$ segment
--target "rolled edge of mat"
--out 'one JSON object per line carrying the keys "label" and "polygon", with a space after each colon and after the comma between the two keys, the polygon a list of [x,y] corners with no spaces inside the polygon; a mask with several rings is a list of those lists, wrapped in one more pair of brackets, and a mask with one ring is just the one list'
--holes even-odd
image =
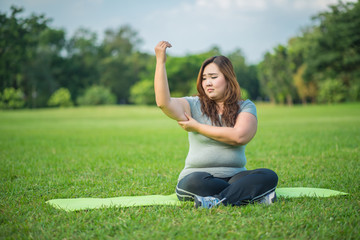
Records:
{"label": "rolled edge of mat", "polygon": [[347,193],[329,189],[321,188],[300,187],[283,187],[281,188],[277,188],[276,191],[277,196],[281,198],[282,197],[294,198],[297,197],[326,197],[339,196],[350,195]]}

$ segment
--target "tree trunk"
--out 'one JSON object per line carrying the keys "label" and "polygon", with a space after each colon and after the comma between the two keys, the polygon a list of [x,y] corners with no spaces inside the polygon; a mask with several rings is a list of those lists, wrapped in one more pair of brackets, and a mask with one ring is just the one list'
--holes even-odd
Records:
{"label": "tree trunk", "polygon": [[287,104],[288,106],[292,106],[293,104],[293,102],[292,97],[289,93],[286,97]]}

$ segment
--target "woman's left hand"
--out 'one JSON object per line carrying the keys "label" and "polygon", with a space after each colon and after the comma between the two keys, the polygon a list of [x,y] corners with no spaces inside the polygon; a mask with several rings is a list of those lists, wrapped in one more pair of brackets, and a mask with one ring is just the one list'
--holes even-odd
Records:
{"label": "woman's left hand", "polygon": [[186,116],[188,120],[184,121],[178,121],[178,124],[185,130],[189,132],[197,132],[197,127],[201,124],[198,122],[190,116],[185,112],[185,116]]}

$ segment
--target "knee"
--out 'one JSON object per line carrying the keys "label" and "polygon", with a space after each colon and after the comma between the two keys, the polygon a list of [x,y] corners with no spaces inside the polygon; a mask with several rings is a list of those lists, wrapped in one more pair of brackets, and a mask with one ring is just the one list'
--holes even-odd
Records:
{"label": "knee", "polygon": [[204,172],[195,172],[185,176],[184,178],[180,180],[178,184],[178,188],[184,190],[194,193],[194,192],[198,192],[198,189],[201,188],[202,184],[201,185],[202,180],[208,177],[211,177],[212,175],[208,173]]}
{"label": "knee", "polygon": [[266,173],[268,177],[269,181],[273,182],[276,186],[278,182],[278,175],[274,171],[269,169],[265,169],[266,171]]}
{"label": "knee", "polygon": [[262,168],[254,170],[254,173],[261,175],[262,175],[264,180],[269,183],[273,183],[276,187],[278,180],[278,175],[272,170],[265,168]]}

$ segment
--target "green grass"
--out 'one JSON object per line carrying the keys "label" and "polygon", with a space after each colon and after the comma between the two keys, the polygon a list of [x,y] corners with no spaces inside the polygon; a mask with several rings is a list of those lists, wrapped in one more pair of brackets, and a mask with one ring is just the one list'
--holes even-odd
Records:
{"label": "green grass", "polygon": [[186,203],[179,207],[165,206],[102,209],[69,213],[55,209],[45,203],[48,199],[86,197],[108,197],[173,193],[179,173],[183,167],[188,148],[187,135],[175,122],[167,118],[156,107],[136,107],[130,106],[10,111],[0,112],[0,238],[9,239],[217,239],[286,239],[290,238],[305,239],[358,239],[360,232],[360,166],[360,104],[285,107],[258,104],[259,128],[256,136],[247,148],[248,169],[266,167],[275,170],[279,176],[279,187],[294,187],[298,186],[328,188],[350,193],[344,197],[282,199],[272,206],[253,205],[244,207],[221,207],[209,210],[194,209],[191,203]]}

